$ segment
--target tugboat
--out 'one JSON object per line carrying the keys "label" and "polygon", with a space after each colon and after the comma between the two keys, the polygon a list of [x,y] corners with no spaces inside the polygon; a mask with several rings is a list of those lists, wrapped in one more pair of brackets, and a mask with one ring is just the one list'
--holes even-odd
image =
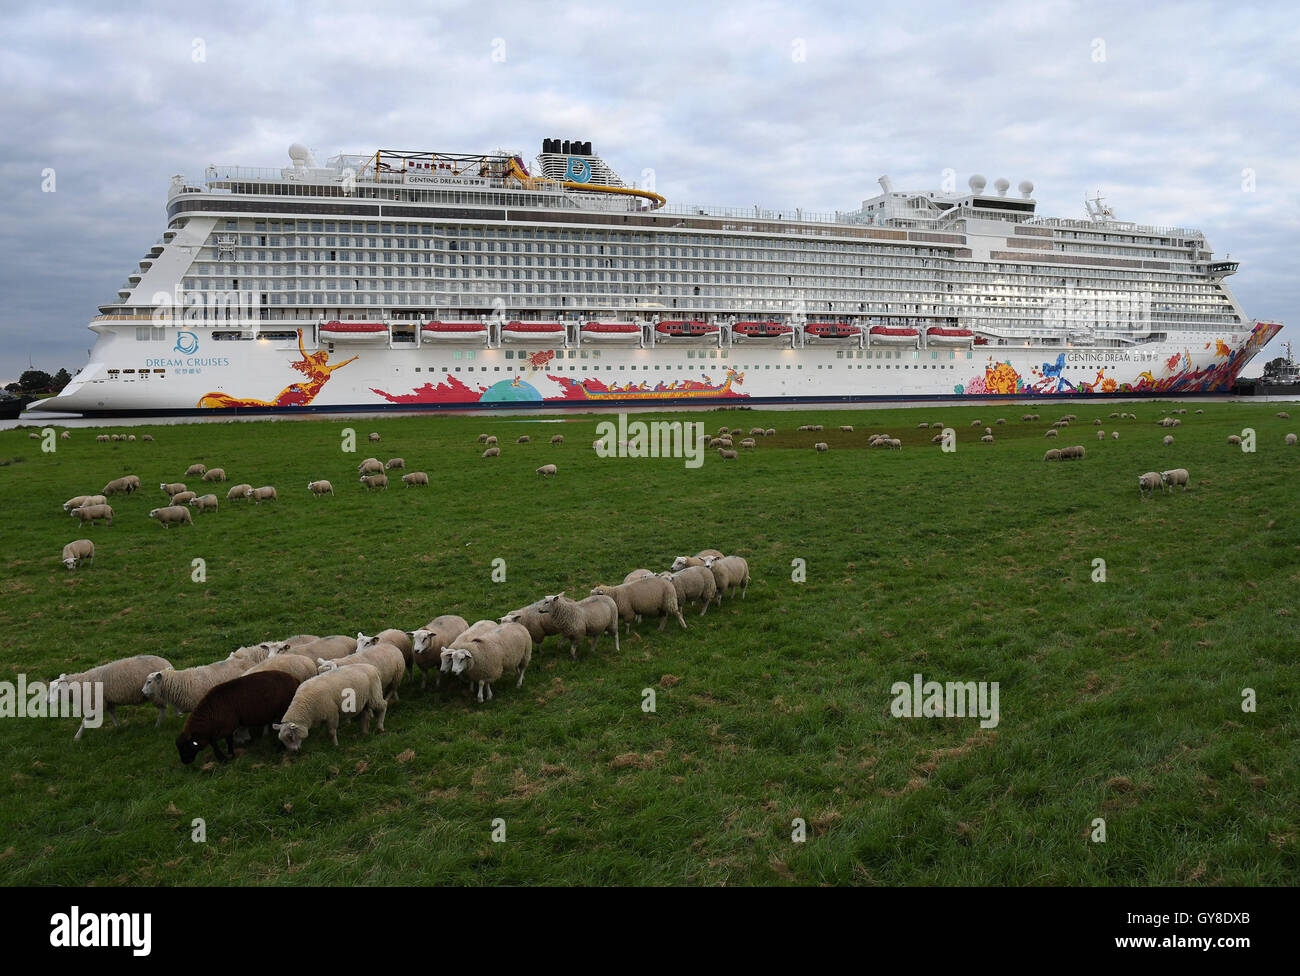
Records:
{"label": "tugboat", "polygon": [[1265,363],[1262,377],[1241,379],[1232,391],[1239,395],[1274,396],[1295,396],[1300,398],[1300,365],[1294,361],[1290,342],[1282,344],[1287,355],[1272,359]]}
{"label": "tugboat", "polygon": [[39,399],[35,396],[24,395],[16,396],[0,390],[0,419],[8,420],[18,418],[27,405]]}

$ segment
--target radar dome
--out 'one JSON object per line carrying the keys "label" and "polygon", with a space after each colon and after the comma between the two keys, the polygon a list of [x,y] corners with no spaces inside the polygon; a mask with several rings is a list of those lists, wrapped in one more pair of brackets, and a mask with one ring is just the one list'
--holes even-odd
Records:
{"label": "radar dome", "polygon": [[995,186],[997,191],[1000,196],[1005,196],[1010,186],[1010,182],[1004,178],[998,178],[995,182]]}
{"label": "radar dome", "polygon": [[1034,190],[1034,184],[1028,180],[1022,180],[1018,185],[1018,189],[1022,196],[1027,199],[1030,198]]}
{"label": "radar dome", "polygon": [[968,184],[973,193],[978,194],[983,192],[987,183],[986,179],[983,175],[975,174],[969,178]]}
{"label": "radar dome", "polygon": [[288,154],[295,167],[315,166],[315,162],[309,149],[300,143],[293,143],[288,150]]}

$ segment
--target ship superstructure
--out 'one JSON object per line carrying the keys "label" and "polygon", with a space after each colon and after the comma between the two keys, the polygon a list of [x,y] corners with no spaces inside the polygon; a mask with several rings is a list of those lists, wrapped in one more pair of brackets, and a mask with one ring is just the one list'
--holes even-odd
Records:
{"label": "ship superstructure", "polygon": [[468,155],[395,149],[332,157],[322,166],[299,144],[280,170],[210,166],[201,182],[173,177],[167,201],[167,230],[89,326],[98,335],[90,362],[59,395],[39,407],[92,414],[517,406],[817,402],[993,396],[1132,395],[1223,391],[1281,326],[1247,319],[1225,283],[1238,264],[1214,257],[1200,231],[1120,222],[1100,198],[1087,201],[1085,220],[1038,216],[1032,184],[971,178],[963,191],[899,191],[883,176],[879,193],[843,213],[669,205],[648,180],[625,182],[585,141],[548,139],[530,165],[515,151]]}

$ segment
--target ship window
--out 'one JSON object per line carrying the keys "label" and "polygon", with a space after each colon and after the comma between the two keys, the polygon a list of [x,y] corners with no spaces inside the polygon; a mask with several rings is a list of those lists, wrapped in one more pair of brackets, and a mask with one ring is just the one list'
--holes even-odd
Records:
{"label": "ship window", "polygon": [[461,371],[461,367],[454,367],[454,371],[456,372],[460,372]]}

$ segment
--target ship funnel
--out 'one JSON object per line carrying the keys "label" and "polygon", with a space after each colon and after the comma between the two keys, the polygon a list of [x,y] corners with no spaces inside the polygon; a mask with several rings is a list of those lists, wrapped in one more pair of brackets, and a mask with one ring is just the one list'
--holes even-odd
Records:
{"label": "ship funnel", "polygon": [[982,194],[985,188],[987,182],[984,176],[979,174],[973,174],[968,181],[968,185],[973,193],[977,195]]}
{"label": "ship funnel", "polygon": [[891,179],[886,175],[882,175],[878,180],[883,192],[887,194],[892,192],[893,188]]}
{"label": "ship funnel", "polygon": [[1004,178],[998,178],[994,184],[999,196],[1006,196],[1007,193],[1010,187],[1010,182]]}
{"label": "ship funnel", "polygon": [[1034,189],[1034,184],[1028,180],[1022,180],[1018,185],[1018,189],[1024,199],[1030,199]]}

